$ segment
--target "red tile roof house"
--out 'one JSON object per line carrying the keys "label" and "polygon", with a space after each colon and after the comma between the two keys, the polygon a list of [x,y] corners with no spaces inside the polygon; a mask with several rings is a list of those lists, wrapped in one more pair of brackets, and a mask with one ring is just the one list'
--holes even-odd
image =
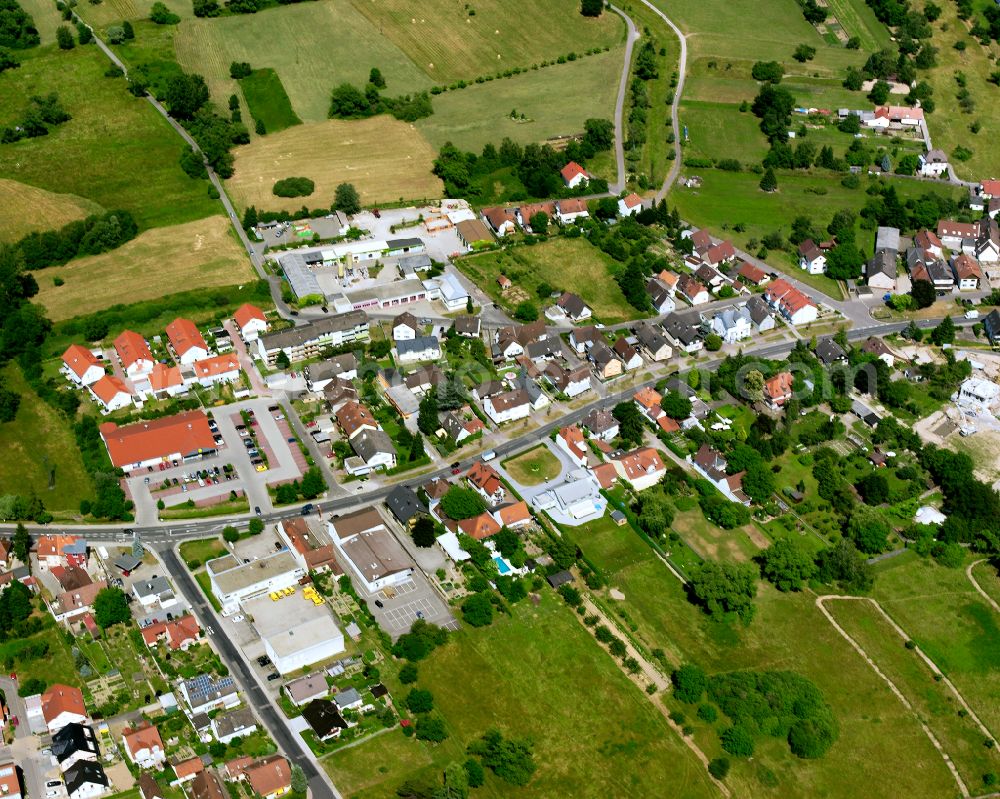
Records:
{"label": "red tile roof house", "polygon": [[200,385],[207,388],[220,383],[229,383],[237,381],[240,376],[241,369],[238,357],[234,353],[219,355],[197,361],[194,365],[195,374]]}
{"label": "red tile roof house", "polygon": [[556,214],[556,205],[554,201],[547,201],[545,202],[528,204],[518,207],[515,213],[518,224],[527,232],[532,232],[530,225],[530,221],[533,216],[538,213],[544,213],[550,223],[552,222]]}
{"label": "red tile roof house", "polygon": [[979,190],[980,196],[986,199],[1000,198],[1000,180],[994,179],[987,179],[982,181]]}
{"label": "red tile roof house", "polygon": [[153,370],[154,359],[150,350],[144,339],[135,331],[125,330],[114,341],[114,347],[127,376],[133,380],[146,376]]}
{"label": "red tile roof house", "polygon": [[656,450],[648,447],[642,447],[611,461],[619,478],[630,484],[635,490],[640,491],[650,487],[660,481],[664,475],[666,470],[662,460]]}
{"label": "red tile roof house", "polygon": [[939,258],[943,257],[943,243],[934,232],[927,230],[920,230],[914,237],[913,242],[915,246]]}
{"label": "red tile roof house", "polygon": [[248,342],[257,340],[260,334],[268,331],[268,325],[265,315],[262,310],[252,304],[246,303],[238,308],[234,313],[233,318],[235,323],[238,328],[243,339]]}
{"label": "red tile roof house", "polygon": [[506,495],[506,490],[496,470],[488,464],[477,461],[472,466],[466,475],[466,482],[474,489],[488,502],[492,504],[498,504],[503,501]]}
{"label": "red tile roof house", "polygon": [[980,222],[965,223],[948,220],[940,220],[937,227],[937,235],[941,243],[951,251],[963,251],[970,255],[974,254],[975,243],[980,233]]}
{"label": "red tile roof house", "polygon": [[742,264],[737,274],[741,282],[747,285],[760,286],[767,282],[770,278],[766,272],[745,260]]}
{"label": "red tile roof house", "polygon": [[197,620],[192,614],[185,615],[165,622],[157,622],[142,628],[141,632],[145,643],[149,647],[155,646],[159,641],[165,641],[171,650],[185,650],[202,640],[202,632]]}
{"label": "red tile roof house", "polygon": [[71,624],[86,614],[90,613],[98,593],[108,586],[106,582],[101,581],[86,585],[74,590],[64,592],[58,595],[50,607],[56,622]]}
{"label": "red tile roof house", "polygon": [[54,733],[71,723],[85,724],[87,720],[87,712],[82,693],[78,688],[62,684],[54,684],[40,696],[43,717],[49,733]]}
{"label": "red tile roof house", "polygon": [[493,514],[494,519],[502,526],[510,529],[514,529],[532,523],[533,519],[525,501],[522,500],[515,503],[498,508]]}
{"label": "red tile roof house", "polygon": [[561,224],[569,224],[580,218],[589,216],[589,214],[586,201],[581,198],[571,198],[556,201],[556,216]]}
{"label": "red tile roof house", "polygon": [[85,567],[87,560],[87,542],[79,536],[61,534],[40,536],[36,542],[35,552],[39,566],[43,570],[56,566],[74,566]]}
{"label": "red tile roof house", "polygon": [[493,517],[490,513],[485,512],[475,517],[459,521],[458,526],[459,530],[465,534],[477,540],[483,540],[501,531],[501,526]]}
{"label": "red tile roof house", "polygon": [[620,216],[637,215],[642,209],[642,199],[636,193],[631,193],[618,201],[618,211]]}
{"label": "red tile roof house", "polygon": [[716,266],[734,261],[736,257],[735,248],[731,241],[725,240],[709,248],[704,256],[704,261],[711,266]]}
{"label": "red tile roof house", "polygon": [[105,375],[103,363],[87,348],[77,344],[73,344],[68,347],[62,357],[63,365],[62,372],[75,384],[81,386],[89,386]]}
{"label": "red tile roof house", "polygon": [[589,461],[587,444],[581,429],[574,424],[560,429],[556,438],[556,445],[567,454],[577,467],[586,467]]}
{"label": "red tile roof house", "polygon": [[200,757],[197,756],[172,764],[175,774],[175,780],[171,782],[171,785],[177,785],[194,780],[196,775],[205,770],[205,765]]}
{"label": "red tile roof house", "polygon": [[158,362],[154,366],[148,377],[150,391],[155,397],[168,396],[175,396],[186,392],[187,388],[179,366],[171,366]]}
{"label": "red tile roof house", "polygon": [[178,360],[181,365],[190,365],[201,359],[208,357],[209,352],[207,344],[194,322],[185,318],[177,318],[166,326],[166,333],[171,346]]}
{"label": "red tile roof house", "polygon": [[562,168],[560,172],[563,180],[567,188],[573,189],[582,184],[589,183],[590,177],[584,168],[572,160]]}
{"label": "red tile roof house", "polygon": [[213,434],[208,425],[208,419],[202,410],[194,410],[159,419],[140,422],[122,427],[112,422],[105,422],[99,428],[113,464],[127,472],[164,462],[214,453],[216,448]]}
{"label": "red tile roof house", "polygon": [[242,776],[249,784],[255,794],[266,799],[274,799],[287,793],[291,790],[291,770],[288,761],[280,755],[274,755],[255,762],[244,770]]}
{"label": "red tile roof house", "polygon": [[792,396],[793,377],[791,373],[787,372],[780,372],[765,381],[764,388],[764,399],[768,406],[773,409],[780,409]]}
{"label": "red tile roof house", "polygon": [[16,767],[14,763],[9,761],[0,761],[0,794],[6,799],[21,799],[22,795]]}
{"label": "red tile roof house", "polygon": [[166,759],[162,740],[158,729],[147,720],[134,727],[127,727],[123,730],[122,737],[124,748],[129,760],[140,768],[149,769],[161,769]]}
{"label": "red tile roof house", "polygon": [[665,413],[661,409],[662,396],[654,389],[649,387],[645,387],[634,393],[633,400],[640,411],[649,421],[654,422]]}
{"label": "red tile roof house", "polygon": [[978,290],[985,277],[978,262],[964,252],[952,258],[952,267],[958,287],[960,291]]}
{"label": "red tile roof house", "polygon": [[93,398],[101,407],[104,413],[108,413],[128,407],[133,404],[133,397],[127,385],[119,378],[113,375],[105,375],[88,387]]}

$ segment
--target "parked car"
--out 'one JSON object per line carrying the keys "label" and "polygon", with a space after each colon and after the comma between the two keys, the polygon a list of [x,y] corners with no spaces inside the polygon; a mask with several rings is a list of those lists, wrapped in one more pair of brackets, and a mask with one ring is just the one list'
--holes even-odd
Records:
{"label": "parked car", "polygon": [[273,672],[266,677],[269,682],[279,680],[280,678],[280,674],[276,672]]}
{"label": "parked car", "polygon": [[255,514],[259,517],[262,516],[262,512],[260,507],[259,506],[255,506],[254,510]]}
{"label": "parked car", "polygon": [[305,516],[313,512],[315,507],[313,503],[307,503],[302,507],[301,511],[301,515]]}
{"label": "parked car", "polygon": [[384,608],[384,605],[382,601],[378,599],[374,600],[375,605],[380,608]]}

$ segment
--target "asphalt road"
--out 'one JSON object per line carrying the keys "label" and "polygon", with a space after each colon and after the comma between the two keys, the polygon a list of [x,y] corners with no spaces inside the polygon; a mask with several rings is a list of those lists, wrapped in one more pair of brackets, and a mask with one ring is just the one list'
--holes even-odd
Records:
{"label": "asphalt road", "polygon": [[311,756],[304,751],[304,742],[290,731],[267,695],[257,682],[237,647],[228,636],[223,627],[217,620],[202,591],[170,546],[164,546],[157,550],[167,570],[177,586],[188,600],[203,629],[212,631],[211,640],[240,684],[244,703],[255,710],[272,737],[289,760],[301,767],[308,781],[313,799],[343,799],[327,776],[318,770]]}

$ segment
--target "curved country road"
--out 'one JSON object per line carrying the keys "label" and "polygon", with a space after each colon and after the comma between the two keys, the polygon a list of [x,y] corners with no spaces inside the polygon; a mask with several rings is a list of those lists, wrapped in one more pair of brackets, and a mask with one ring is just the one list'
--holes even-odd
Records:
{"label": "curved country road", "polygon": [[633,20],[619,8],[612,4],[611,9],[623,19],[627,26],[627,36],[622,71],[619,84],[614,117],[614,130],[617,179],[614,183],[609,185],[609,193],[616,196],[624,190],[626,183],[624,148],[623,113],[634,44],[639,35]]}

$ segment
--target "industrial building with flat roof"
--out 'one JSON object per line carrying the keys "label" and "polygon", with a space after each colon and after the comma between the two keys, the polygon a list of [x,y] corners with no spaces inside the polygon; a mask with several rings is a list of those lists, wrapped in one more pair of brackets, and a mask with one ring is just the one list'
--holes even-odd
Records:
{"label": "industrial building with flat roof", "polygon": [[206,562],[212,591],[227,612],[235,611],[244,600],[296,585],[306,573],[287,549],[244,563],[231,554]]}
{"label": "industrial building with flat roof", "polygon": [[303,595],[301,591],[273,600],[268,594],[243,601],[242,606],[250,618],[264,645],[265,652],[279,673],[286,675],[311,665],[331,658],[345,650],[344,636],[335,621],[326,603],[316,604]]}
{"label": "industrial building with flat roof", "polygon": [[374,593],[389,586],[405,582],[413,574],[413,563],[389,531],[378,511],[370,508],[358,512],[345,515],[328,522],[334,543],[352,570],[363,582],[369,593]]}

